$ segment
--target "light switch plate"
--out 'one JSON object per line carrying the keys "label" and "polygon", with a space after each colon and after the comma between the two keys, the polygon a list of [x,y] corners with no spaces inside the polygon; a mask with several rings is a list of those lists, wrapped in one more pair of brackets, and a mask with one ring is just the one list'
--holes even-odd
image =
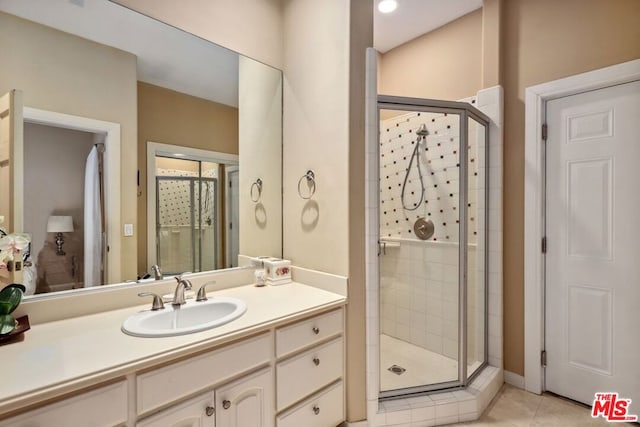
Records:
{"label": "light switch plate", "polygon": [[127,237],[133,236],[133,224],[124,224],[124,236]]}

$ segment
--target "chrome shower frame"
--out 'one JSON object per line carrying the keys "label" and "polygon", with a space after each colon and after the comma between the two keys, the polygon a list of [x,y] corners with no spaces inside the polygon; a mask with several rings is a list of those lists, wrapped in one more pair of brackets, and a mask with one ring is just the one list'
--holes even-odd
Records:
{"label": "chrome shower frame", "polygon": [[[484,289],[484,352],[482,364],[469,376],[467,370],[467,269],[468,247],[468,162],[467,149],[462,149],[468,145],[468,120],[472,119],[484,126],[485,132],[484,156],[485,160],[484,188],[485,188],[484,200],[485,212],[488,211],[490,193],[489,186],[489,117],[470,104],[462,102],[378,95],[377,112],[378,134],[380,134],[380,110],[393,110],[455,114],[459,116],[459,165],[460,194],[459,203],[459,234],[458,285],[459,289],[458,308],[458,380],[385,391],[379,390],[379,401],[390,400],[395,398],[439,392],[444,390],[465,388],[488,364],[488,290],[489,220],[486,212],[484,220],[484,267],[483,271]],[[376,144],[378,167],[380,167],[380,145]]]}

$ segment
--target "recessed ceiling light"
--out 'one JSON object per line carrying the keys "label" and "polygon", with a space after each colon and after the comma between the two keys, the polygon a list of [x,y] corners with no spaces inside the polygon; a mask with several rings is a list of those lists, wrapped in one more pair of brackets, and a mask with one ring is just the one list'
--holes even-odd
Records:
{"label": "recessed ceiling light", "polygon": [[389,13],[394,11],[397,7],[397,1],[395,0],[383,0],[379,2],[378,6],[378,10],[382,13]]}

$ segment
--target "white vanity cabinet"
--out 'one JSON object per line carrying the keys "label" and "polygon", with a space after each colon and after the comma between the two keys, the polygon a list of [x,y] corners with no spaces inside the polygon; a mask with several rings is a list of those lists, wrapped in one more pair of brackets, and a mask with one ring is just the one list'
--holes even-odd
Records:
{"label": "white vanity cabinet", "polygon": [[0,421],[0,427],[111,427],[116,426],[161,427],[331,427],[339,425],[345,418],[344,365],[345,349],[344,326],[344,307],[289,323],[280,322],[277,326],[269,326],[252,331],[253,335],[240,337],[230,343],[201,347],[200,352],[178,354],[174,357],[165,357],[154,364],[148,363],[142,367],[122,370],[117,377],[104,384],[98,384],[89,389],[77,390],[74,395]]}

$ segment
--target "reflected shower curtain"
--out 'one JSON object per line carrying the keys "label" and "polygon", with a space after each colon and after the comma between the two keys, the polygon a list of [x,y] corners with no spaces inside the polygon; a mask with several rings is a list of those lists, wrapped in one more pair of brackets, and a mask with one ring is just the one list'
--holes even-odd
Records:
{"label": "reflected shower curtain", "polygon": [[94,146],[87,157],[85,172],[84,201],[84,287],[97,286],[101,284],[101,262],[102,256],[101,229],[102,219],[101,215],[100,194],[99,154],[96,146]]}

